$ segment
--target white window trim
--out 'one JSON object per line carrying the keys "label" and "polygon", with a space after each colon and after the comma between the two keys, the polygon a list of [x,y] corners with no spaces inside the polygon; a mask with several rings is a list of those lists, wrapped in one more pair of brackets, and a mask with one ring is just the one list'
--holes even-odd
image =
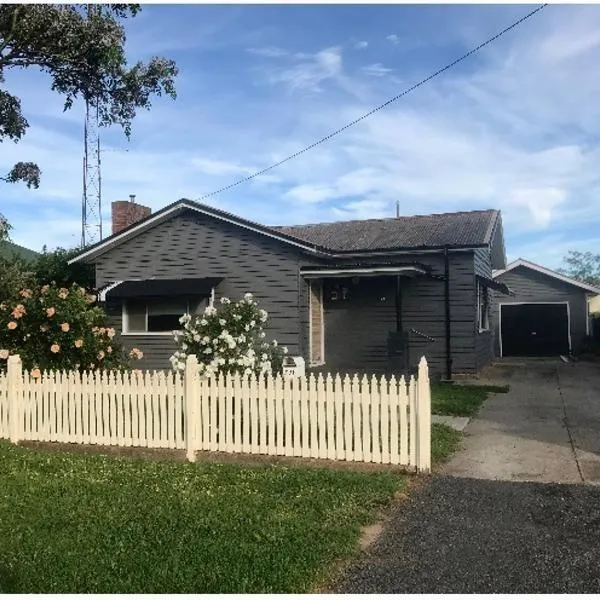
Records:
{"label": "white window trim", "polygon": [[[491,304],[489,294],[486,287],[479,281],[477,284],[477,324],[479,332],[480,333],[490,332],[490,324],[491,320],[490,316]],[[482,322],[481,305],[481,293],[485,290],[487,294],[487,302],[486,323],[485,328],[481,326]]]}

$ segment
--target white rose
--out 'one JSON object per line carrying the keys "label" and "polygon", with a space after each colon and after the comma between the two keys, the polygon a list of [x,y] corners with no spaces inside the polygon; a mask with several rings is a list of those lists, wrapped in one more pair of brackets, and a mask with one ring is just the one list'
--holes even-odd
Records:
{"label": "white rose", "polygon": [[226,320],[224,319],[219,319],[219,323],[221,326],[225,326],[226,324]]}
{"label": "white rose", "polygon": [[205,319],[202,319],[200,322],[200,323],[202,326],[206,326],[208,323],[209,322]]}
{"label": "white rose", "polygon": [[253,320],[251,321],[250,322],[250,327],[253,327],[251,328],[255,327],[256,323],[256,322],[257,321]]}
{"label": "white rose", "polygon": [[212,352],[212,351],[211,347],[206,347],[204,351],[205,354],[211,354]]}
{"label": "white rose", "polygon": [[277,340],[273,340],[272,344],[273,344],[274,347],[277,347],[278,343]]}
{"label": "white rose", "polygon": [[282,347],[282,350],[284,354],[287,354],[288,352],[288,348],[286,347]]}
{"label": "white rose", "polygon": [[230,304],[230,299],[226,297],[222,297],[220,300],[221,303],[224,304]]}
{"label": "white rose", "polygon": [[263,331],[262,330],[259,334],[260,339],[261,338],[265,338],[266,336],[265,332]]}
{"label": "white rose", "polygon": [[244,295],[244,299],[247,300],[252,300],[253,296],[251,293],[247,293]]}

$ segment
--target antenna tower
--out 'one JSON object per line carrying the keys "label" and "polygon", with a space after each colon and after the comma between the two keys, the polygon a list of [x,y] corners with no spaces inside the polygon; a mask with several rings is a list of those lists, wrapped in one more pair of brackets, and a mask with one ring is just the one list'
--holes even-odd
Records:
{"label": "antenna tower", "polygon": [[[91,99],[86,99],[86,104],[84,130],[83,182],[81,245],[83,247],[93,244],[102,240],[101,167],[100,137],[99,130],[99,112],[98,103]],[[100,6],[88,4],[87,9],[88,20],[92,17],[93,11],[101,10]]]}

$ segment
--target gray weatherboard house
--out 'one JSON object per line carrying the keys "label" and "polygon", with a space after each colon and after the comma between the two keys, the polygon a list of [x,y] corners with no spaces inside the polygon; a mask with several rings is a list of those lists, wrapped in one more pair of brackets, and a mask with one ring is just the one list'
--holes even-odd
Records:
{"label": "gray weatherboard house", "polygon": [[501,212],[492,210],[294,226],[268,227],[184,198],[150,215],[150,210],[132,202],[113,202],[113,235],[86,249],[71,261],[95,265],[96,287],[125,348],[138,347],[145,353],[140,368],[161,369],[170,367],[168,360],[174,349],[171,331],[178,327],[178,317],[186,311],[194,312],[223,295],[236,299],[251,291],[269,314],[269,335],[288,347],[291,355],[302,355],[309,367],[330,371],[398,373],[415,368],[422,354],[427,357],[433,376],[449,377],[456,374],[475,374],[494,358],[494,333],[490,325],[491,289],[508,294],[507,286],[492,279],[492,271],[506,268]]}

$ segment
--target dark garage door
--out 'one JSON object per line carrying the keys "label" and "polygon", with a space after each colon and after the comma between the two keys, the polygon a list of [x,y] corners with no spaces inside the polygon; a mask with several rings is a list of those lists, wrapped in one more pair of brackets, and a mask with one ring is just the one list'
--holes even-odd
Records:
{"label": "dark garage door", "polygon": [[502,352],[503,356],[553,356],[569,353],[569,337],[567,304],[521,304],[519,305],[501,305],[501,322]]}

